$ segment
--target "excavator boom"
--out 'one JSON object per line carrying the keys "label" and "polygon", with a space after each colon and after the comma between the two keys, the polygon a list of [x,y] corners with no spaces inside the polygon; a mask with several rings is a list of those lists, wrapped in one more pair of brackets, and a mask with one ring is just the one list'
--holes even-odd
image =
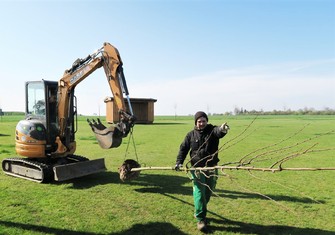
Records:
{"label": "excavator boom", "polygon": [[[102,128],[100,124],[98,125],[94,122],[88,121],[94,133],[95,133],[101,147],[106,148],[118,147],[120,145],[113,144],[114,138],[116,142],[118,142],[129,133],[134,121],[134,119],[130,102],[128,106],[131,112],[127,112],[123,94],[126,94],[127,99],[129,94],[124,75],[122,66],[123,64],[118,50],[109,43],[105,42],[103,47],[92,54],[83,59],[78,59],[75,61],[70,69],[66,70],[63,76],[59,81],[58,94],[59,99],[58,106],[58,120],[60,128],[59,137],[64,140],[61,142],[67,147],[65,143],[67,142],[67,125],[69,117],[70,95],[72,90],[82,81],[97,69],[103,67],[112,93],[117,107],[118,107],[121,118],[121,124],[117,126],[118,134],[111,131],[101,133]],[[100,136],[107,136],[110,141],[108,145],[107,139]],[[102,143],[101,139],[105,139],[104,144],[100,144]],[[109,130],[105,126],[103,130]]]}

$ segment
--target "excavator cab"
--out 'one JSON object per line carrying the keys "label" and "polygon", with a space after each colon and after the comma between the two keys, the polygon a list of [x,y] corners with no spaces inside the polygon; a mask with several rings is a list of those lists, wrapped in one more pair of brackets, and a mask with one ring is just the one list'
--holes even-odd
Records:
{"label": "excavator cab", "polygon": [[[53,81],[47,81],[43,80],[41,81],[26,82],[25,88],[26,90],[26,118],[18,123],[16,129],[16,151],[19,155],[31,158],[43,158],[51,155],[51,153],[56,151],[57,145],[55,141],[58,134],[57,111],[57,82]],[[70,135],[74,141],[74,130]]]}

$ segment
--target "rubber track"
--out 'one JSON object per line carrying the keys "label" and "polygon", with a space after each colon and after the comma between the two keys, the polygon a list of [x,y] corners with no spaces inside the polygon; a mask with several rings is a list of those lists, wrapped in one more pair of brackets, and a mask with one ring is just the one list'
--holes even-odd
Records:
{"label": "rubber track", "polygon": [[[41,183],[47,183],[53,180],[53,173],[52,168],[47,165],[43,163],[23,158],[7,158],[2,161],[2,168],[5,173],[16,177],[22,178],[33,181]],[[8,162],[11,166],[13,165],[17,165],[24,166],[28,169],[36,169],[40,170],[42,175],[41,179],[37,179],[14,173],[6,170],[5,167],[5,163]]]}

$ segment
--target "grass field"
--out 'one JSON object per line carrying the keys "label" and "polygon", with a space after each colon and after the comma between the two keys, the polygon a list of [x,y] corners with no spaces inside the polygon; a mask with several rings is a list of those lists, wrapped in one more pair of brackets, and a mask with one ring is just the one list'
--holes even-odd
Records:
{"label": "grass field", "polygon": [[[77,154],[93,159],[104,157],[108,171],[78,179],[60,183],[40,184],[8,176],[1,171],[0,176],[0,234],[75,234],[79,235],[122,234],[199,234],[193,216],[192,184],[186,172],[164,171],[142,171],[138,179],[124,183],[119,180],[118,168],[125,159],[138,157],[141,166],[173,166],[179,146],[185,135],[194,126],[193,117],[156,117],[154,125],[135,125],[133,137],[136,145],[126,137],[119,148],[106,150],[99,148],[84,117],[80,117],[77,135]],[[220,174],[216,192],[209,204],[210,229],[212,234],[335,234],[335,189],[334,185],[335,171],[285,171],[274,173],[237,170],[230,170]],[[256,120],[251,116],[210,116],[210,123],[217,124],[227,121],[231,128],[229,134],[221,140],[220,164],[237,161],[244,156],[249,159],[263,152],[262,161],[253,162],[253,166],[268,167],[277,160],[297,153],[302,155],[285,162],[282,167],[335,167],[335,132],[327,133],[335,129],[335,116],[260,116]],[[0,120],[0,159],[15,156],[14,132],[16,124],[22,117],[5,117]],[[306,154],[301,154],[312,147],[314,151]],[[334,150],[315,151],[330,148]]]}

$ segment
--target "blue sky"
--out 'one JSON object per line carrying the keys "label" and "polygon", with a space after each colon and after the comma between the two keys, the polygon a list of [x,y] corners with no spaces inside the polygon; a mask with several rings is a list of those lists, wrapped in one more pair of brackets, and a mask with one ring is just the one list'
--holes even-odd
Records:
{"label": "blue sky", "polygon": [[[0,5],[1,39],[0,48],[0,107],[5,111],[24,111],[24,82],[32,80],[58,80],[77,58],[83,58],[102,46],[103,42],[109,42],[119,49],[124,65],[124,70],[130,94],[134,98],[156,98],[155,115],[188,115],[200,110],[212,113],[221,113],[233,111],[235,107],[242,107],[246,109],[267,110],[301,109],[307,107],[318,109],[335,108],[335,1],[330,0],[180,0],[88,1],[71,0],[51,1],[13,1],[1,0]],[[76,87],[79,113],[90,115],[97,113],[103,115],[105,111],[103,99],[111,94],[102,69],[97,71]]]}

